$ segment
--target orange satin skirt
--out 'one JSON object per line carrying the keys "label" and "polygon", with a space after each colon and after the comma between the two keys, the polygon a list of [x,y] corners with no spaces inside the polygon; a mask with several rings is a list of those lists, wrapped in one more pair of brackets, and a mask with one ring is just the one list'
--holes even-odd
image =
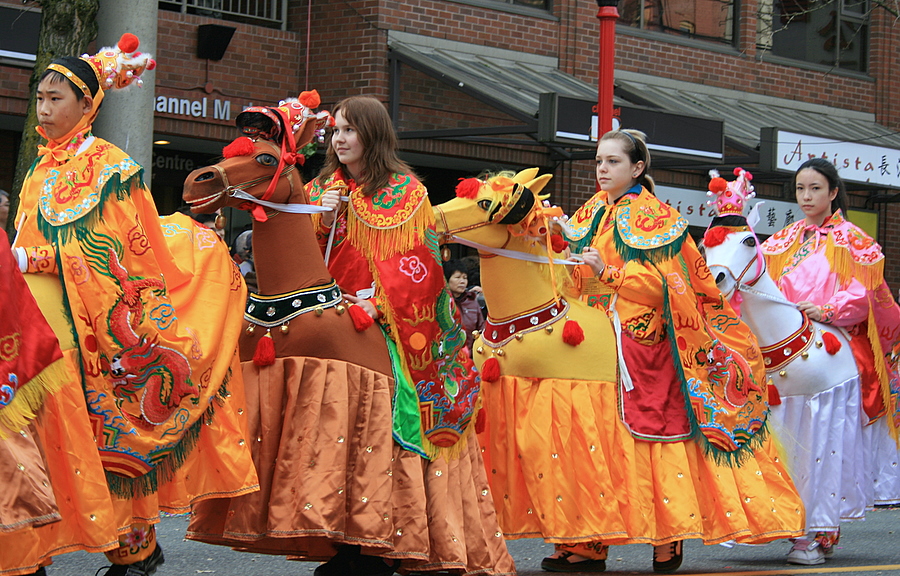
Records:
{"label": "orange satin skirt", "polygon": [[260,492],[238,498],[206,501],[197,505],[188,528],[187,538],[253,552],[284,555],[296,560],[328,561],[342,544],[360,545],[365,554],[400,559],[404,569],[417,571],[452,570],[466,574],[505,575],[516,572],[498,524],[479,448],[474,436],[465,441],[455,459],[430,461],[400,447],[392,438],[392,377],[340,360],[301,357],[277,358],[274,365],[259,369],[251,362],[243,363],[253,452],[261,484]]}
{"label": "orange satin skirt", "polygon": [[804,506],[776,450],[769,440],[738,468],[715,464],[695,441],[657,443],[635,440],[621,421],[615,383],[548,379],[532,379],[504,376],[494,383],[482,383],[487,427],[480,437],[492,492],[501,527],[507,539],[539,537],[554,543],[598,542],[614,545],[636,543],[659,544],[696,537],[708,545],[733,540],[743,543],[760,543],[804,534]]}
{"label": "orange satin skirt", "polygon": [[[52,556],[78,550],[102,552],[119,548],[119,536],[139,526],[158,522],[161,510],[181,513],[189,511],[192,503],[214,496],[243,494],[257,489],[257,478],[248,453],[237,446],[246,438],[246,417],[242,415],[243,389],[239,381],[233,381],[231,397],[218,404],[212,423],[204,425],[197,443],[184,465],[170,482],[161,485],[157,493],[142,498],[122,499],[110,493],[94,439],[94,434],[79,381],[74,377],[62,389],[46,398],[35,422],[35,441],[44,454],[32,450],[30,460],[21,462],[23,469],[14,468],[16,472],[31,476],[44,489],[42,467],[46,467],[59,515],[59,520],[46,524],[35,522],[25,523],[14,530],[0,531],[0,576],[34,573],[41,566],[50,563]],[[70,349],[63,352],[69,375],[80,374],[76,351]],[[37,487],[28,499],[17,503],[17,507],[29,507],[48,498]],[[235,357],[235,370],[240,371]]]}

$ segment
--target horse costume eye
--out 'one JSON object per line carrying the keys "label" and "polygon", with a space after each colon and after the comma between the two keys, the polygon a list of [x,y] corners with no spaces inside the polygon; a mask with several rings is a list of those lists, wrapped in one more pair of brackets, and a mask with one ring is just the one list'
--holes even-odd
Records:
{"label": "horse costume eye", "polygon": [[490,210],[491,204],[491,200],[487,199],[482,199],[477,202],[478,207],[486,211]]}
{"label": "horse costume eye", "polygon": [[276,166],[278,162],[274,155],[268,154],[261,154],[256,157],[256,161],[260,164],[264,166]]}
{"label": "horse costume eye", "polygon": [[757,245],[757,239],[753,236],[749,236],[742,241],[742,245],[743,244],[748,247],[756,247]]}

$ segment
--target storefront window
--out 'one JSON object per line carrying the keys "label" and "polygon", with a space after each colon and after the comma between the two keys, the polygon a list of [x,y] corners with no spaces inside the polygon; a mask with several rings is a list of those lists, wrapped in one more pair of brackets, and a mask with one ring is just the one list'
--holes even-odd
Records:
{"label": "storefront window", "polygon": [[551,0],[491,0],[493,1],[522,6],[525,6],[545,10],[551,10]]}
{"label": "storefront window", "polygon": [[734,26],[735,0],[620,0],[618,10],[620,15],[618,23],[626,26],[730,44],[734,38]]}
{"label": "storefront window", "polygon": [[870,8],[868,0],[761,0],[759,6],[758,44],[761,49],[770,50],[775,55],[823,65],[861,72],[867,72],[868,34],[868,16]]}

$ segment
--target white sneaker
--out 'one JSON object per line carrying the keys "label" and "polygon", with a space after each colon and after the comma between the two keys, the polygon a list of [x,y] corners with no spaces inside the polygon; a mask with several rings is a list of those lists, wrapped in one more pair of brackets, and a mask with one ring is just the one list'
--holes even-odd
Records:
{"label": "white sneaker", "polygon": [[819,543],[813,540],[801,539],[795,540],[792,548],[787,557],[787,563],[802,565],[816,565],[825,563],[825,553]]}

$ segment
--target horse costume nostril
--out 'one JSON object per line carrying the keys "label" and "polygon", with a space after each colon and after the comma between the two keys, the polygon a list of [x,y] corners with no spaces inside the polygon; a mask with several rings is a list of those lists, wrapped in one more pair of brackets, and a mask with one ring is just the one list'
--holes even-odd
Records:
{"label": "horse costume nostril", "polygon": [[723,282],[725,280],[726,276],[724,272],[719,272],[716,276],[716,283],[719,284]]}

